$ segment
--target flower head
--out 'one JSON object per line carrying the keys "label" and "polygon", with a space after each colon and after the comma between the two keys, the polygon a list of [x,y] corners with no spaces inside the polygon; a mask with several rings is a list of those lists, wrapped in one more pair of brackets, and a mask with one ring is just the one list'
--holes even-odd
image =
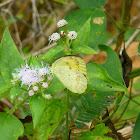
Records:
{"label": "flower head", "polygon": [[64,19],[62,19],[58,21],[57,25],[58,29],[60,27],[66,26],[65,25],[69,23]]}
{"label": "flower head", "polygon": [[72,39],[76,39],[77,35],[78,34],[74,31],[70,31],[68,34],[69,39],[74,40]]}
{"label": "flower head", "polygon": [[[32,85],[33,87],[34,85],[33,90],[36,91],[38,90],[36,86],[38,86],[39,83],[43,84],[41,83],[46,79],[48,79],[48,76],[51,76],[51,70],[49,66],[48,65],[44,66],[42,61],[42,67],[38,67],[34,68],[32,64],[29,66],[28,66],[27,62],[25,66],[21,66],[21,68],[16,69],[16,73],[12,73],[13,79],[10,81],[14,84],[12,85],[16,84],[17,81],[20,81],[21,83],[21,88],[24,84],[25,85],[28,87],[28,91]],[[46,86],[45,88],[47,88]]]}
{"label": "flower head", "polygon": [[[24,84],[28,86],[29,87],[34,84],[39,82],[38,73],[37,74],[37,69],[36,69],[32,67],[28,66],[27,62],[26,65],[21,67],[22,68],[16,69],[16,72],[18,73],[12,73],[14,81],[18,81],[17,80],[21,81],[21,86]],[[16,76],[16,80],[15,78]]]}
{"label": "flower head", "polygon": [[53,33],[50,37],[49,35],[49,40],[50,42],[54,41],[54,42],[60,39],[60,34],[58,33]]}

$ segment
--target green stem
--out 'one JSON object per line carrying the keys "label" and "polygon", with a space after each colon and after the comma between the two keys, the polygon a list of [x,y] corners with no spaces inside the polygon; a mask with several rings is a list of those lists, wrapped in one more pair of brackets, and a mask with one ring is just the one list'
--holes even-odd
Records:
{"label": "green stem", "polygon": [[11,115],[12,114],[14,113],[16,109],[26,102],[29,98],[31,96],[27,96],[25,99],[18,104],[16,105],[11,109],[7,112],[7,113]]}
{"label": "green stem", "polygon": [[108,16],[111,21],[115,26],[119,31],[120,29],[120,28],[113,18],[112,17],[106,10],[106,9],[103,8],[103,10],[107,16]]}
{"label": "green stem", "polygon": [[123,5],[121,18],[121,25],[123,25],[124,16],[125,12],[125,6],[126,0],[123,0]]}
{"label": "green stem", "polygon": [[66,119],[66,140],[70,139],[69,138],[69,125],[68,120],[69,122],[68,118],[69,120],[69,114],[68,116],[69,112],[69,92],[71,91],[67,90],[67,97],[66,102],[67,100],[67,106]]}
{"label": "green stem", "polygon": [[119,33],[117,40],[117,42],[115,50],[118,55],[120,52],[121,47],[123,42],[124,42],[125,38],[125,36],[124,36],[126,31],[127,31],[128,28],[130,23],[130,11],[132,6],[133,0],[123,0],[123,6],[122,10],[121,23]]}
{"label": "green stem", "polygon": [[129,100],[126,105],[123,111],[119,117],[114,123],[118,122],[122,117],[124,114],[130,102],[132,93],[133,81],[132,79],[131,83],[129,96]]}

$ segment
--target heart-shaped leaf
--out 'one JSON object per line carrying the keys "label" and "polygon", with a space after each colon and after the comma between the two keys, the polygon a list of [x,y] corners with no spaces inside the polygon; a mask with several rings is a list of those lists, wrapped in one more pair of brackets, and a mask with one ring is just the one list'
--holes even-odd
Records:
{"label": "heart-shaped leaf", "polygon": [[20,135],[21,137],[24,131],[24,128],[21,122],[13,115],[11,115],[4,113],[1,112],[0,115],[0,129],[1,127],[0,134],[0,139],[3,140],[17,140]]}
{"label": "heart-shaped leaf", "polygon": [[41,119],[37,126],[37,132],[38,130],[37,137],[38,139],[43,140],[47,140],[49,136],[53,135],[52,134],[59,124],[59,123],[64,116],[64,115],[66,111],[66,107],[65,103],[61,102],[59,99],[49,99],[51,100],[47,100],[46,103],[45,109],[43,114],[42,115]]}
{"label": "heart-shaped leaf", "polygon": [[36,95],[32,96],[32,97],[30,101],[30,107],[32,114],[33,119],[33,123],[34,129],[41,118],[44,111],[46,105],[46,101],[45,98],[42,97],[42,95]]}

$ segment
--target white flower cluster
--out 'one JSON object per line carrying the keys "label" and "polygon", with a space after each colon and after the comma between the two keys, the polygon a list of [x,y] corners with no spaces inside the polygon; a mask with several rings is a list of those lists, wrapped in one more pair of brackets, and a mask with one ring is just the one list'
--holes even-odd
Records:
{"label": "white flower cluster", "polygon": [[[57,41],[62,37],[63,38],[66,34],[64,31],[61,31],[60,35],[59,33],[54,33],[50,36],[49,37],[49,45],[53,40],[53,42]],[[67,34],[68,34],[68,38],[71,40],[76,39],[77,35],[78,34],[74,31],[69,31]],[[68,24],[68,23],[65,19],[61,19],[63,20],[58,21],[57,26],[59,28],[64,26]]]}
{"label": "white flower cluster", "polygon": [[41,68],[39,67],[34,68],[33,65],[29,66],[26,62],[26,65],[21,67],[21,68],[16,69],[16,73],[12,73],[13,78],[12,83],[15,84],[18,82],[19,82],[22,88],[24,85],[27,86],[27,90],[29,90],[29,96],[33,96],[34,94],[34,92],[38,92],[40,88],[47,88],[48,86],[48,81],[51,81],[52,80],[51,71],[50,67],[48,65],[44,66],[42,62],[42,66]]}
{"label": "white flower cluster", "polygon": [[74,40],[72,39],[76,39],[77,35],[78,34],[74,31],[70,31],[68,34],[69,39]]}
{"label": "white flower cluster", "polygon": [[51,42],[52,41],[56,41],[60,39],[60,34],[58,33],[54,33],[50,36],[49,37],[49,41]]}
{"label": "white flower cluster", "polygon": [[59,20],[57,24],[58,29],[59,28],[64,26],[69,23],[64,19],[60,20]]}

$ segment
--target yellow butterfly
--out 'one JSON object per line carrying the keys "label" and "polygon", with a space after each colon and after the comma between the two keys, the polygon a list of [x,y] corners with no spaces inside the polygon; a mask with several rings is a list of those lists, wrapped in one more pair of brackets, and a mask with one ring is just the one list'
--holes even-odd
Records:
{"label": "yellow butterfly", "polygon": [[87,88],[87,80],[86,76],[87,74],[86,69],[86,65],[83,59],[79,57],[73,56],[65,56],[67,57],[62,57],[54,62],[52,65],[52,72],[61,82],[64,86],[72,92],[75,93],[80,93],[78,94],[85,92],[85,91]]}

